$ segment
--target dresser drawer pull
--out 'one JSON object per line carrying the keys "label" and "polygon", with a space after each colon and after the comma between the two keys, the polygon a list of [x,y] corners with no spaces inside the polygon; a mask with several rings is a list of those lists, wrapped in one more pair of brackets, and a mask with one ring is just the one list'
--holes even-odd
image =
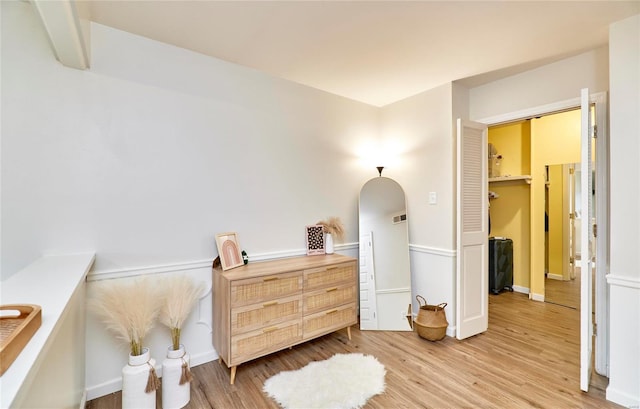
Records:
{"label": "dresser drawer pull", "polygon": [[326,315],[333,314],[333,313],[337,313],[339,311],[336,309],[329,311],[326,312]]}
{"label": "dresser drawer pull", "polygon": [[340,267],[334,266],[336,267],[329,267],[326,269],[327,271],[331,270],[335,270],[339,268]]}
{"label": "dresser drawer pull", "polygon": [[263,307],[268,307],[273,306],[278,304],[278,302],[276,301],[272,301],[270,302],[265,303],[264,302]]}
{"label": "dresser drawer pull", "polygon": [[264,282],[266,282],[278,280],[279,277],[275,276],[277,277],[268,277],[263,279]]}
{"label": "dresser drawer pull", "polygon": [[263,333],[267,333],[275,331],[279,328],[275,326],[272,327],[270,327],[263,329]]}
{"label": "dresser drawer pull", "polygon": [[326,290],[327,294],[329,292],[337,291],[338,288],[336,287],[332,287],[334,288],[330,288]]}

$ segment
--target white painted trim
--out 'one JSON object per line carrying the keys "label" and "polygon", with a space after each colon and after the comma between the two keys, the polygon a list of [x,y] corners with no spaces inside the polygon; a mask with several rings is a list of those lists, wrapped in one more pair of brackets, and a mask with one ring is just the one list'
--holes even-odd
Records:
{"label": "white painted trim", "polygon": [[610,387],[606,387],[606,398],[607,400],[628,408],[636,408],[640,407],[640,397],[631,395],[627,393],[620,391]]}
{"label": "white painted trim", "polygon": [[85,389],[81,398],[80,403],[78,407],[78,409],[84,409],[86,408],[87,398],[87,390]]}
{"label": "white painted trim", "polygon": [[595,321],[598,326],[605,329],[601,334],[595,337],[595,358],[594,362],[596,373],[609,377],[609,302],[609,293],[606,281],[606,275],[610,264],[609,255],[609,158],[608,92],[601,92],[591,95],[590,102],[595,103],[596,114],[595,123],[598,128],[598,134],[596,140],[596,194],[595,203],[596,221],[598,225],[598,237],[596,241],[596,255],[595,265],[596,269],[595,286]]}
{"label": "white painted trim", "polygon": [[212,264],[212,260],[199,260],[195,261],[158,265],[125,268],[101,271],[93,271],[88,274],[87,279],[88,282],[115,279],[138,276],[151,275],[205,268],[211,268]]}
{"label": "white painted trim", "polygon": [[443,249],[414,244],[409,244],[409,250],[420,253],[424,253],[434,255],[449,257],[456,257],[456,250]]}
{"label": "white painted trim", "polygon": [[530,293],[530,299],[534,301],[544,302],[545,301],[545,297],[544,294],[540,294]]}
{"label": "white painted trim", "polygon": [[83,32],[82,27],[76,6],[76,0],[56,1],[32,0],[48,36],[49,41],[56,58],[65,66],[83,70],[89,68],[90,64],[90,54],[88,49],[90,44],[87,38],[90,34]]}
{"label": "white painted trim", "polygon": [[[157,265],[142,266],[90,272],[87,277],[87,281],[89,282],[123,278],[183,271],[212,267],[213,259],[199,260]],[[306,255],[306,249],[295,249],[276,252],[262,253],[254,254],[249,256],[249,261],[252,262],[264,261],[287,258]],[[335,245],[336,252],[358,249],[358,242]]]}
{"label": "white painted trim", "polygon": [[640,278],[630,277],[621,275],[611,274],[607,274],[606,279],[608,284],[620,287],[625,287],[640,290]]}
{"label": "white painted trim", "polygon": [[530,293],[530,289],[526,287],[518,286],[514,285],[512,287],[515,293],[516,292],[525,294],[529,294]]}
{"label": "white painted trim", "polygon": [[491,126],[514,121],[553,113],[580,107],[580,97],[574,98],[544,105],[525,109],[476,120],[475,121],[486,124]]}
{"label": "white painted trim", "polygon": [[558,280],[563,281],[563,275],[555,274],[547,274],[547,278],[555,280]]}
{"label": "white painted trim", "polygon": [[451,326],[452,325],[448,326],[446,330],[446,334],[447,336],[455,338],[456,336],[456,327],[455,325]]}
{"label": "white painted trim", "polygon": [[407,287],[403,288],[385,289],[376,291],[376,294],[389,294],[402,293],[411,292],[411,288]]}

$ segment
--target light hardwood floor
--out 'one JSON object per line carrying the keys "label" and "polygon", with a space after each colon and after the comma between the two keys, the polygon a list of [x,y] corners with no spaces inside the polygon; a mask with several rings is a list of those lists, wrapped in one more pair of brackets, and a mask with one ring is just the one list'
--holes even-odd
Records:
{"label": "light hardwood floor", "polygon": [[[576,275],[575,279],[566,281],[547,278],[545,280],[545,302],[561,305],[576,309],[580,309],[581,286],[581,279],[580,268],[576,268]],[[595,293],[595,279],[593,288]]]}
{"label": "light hardwood floor", "polygon": [[[301,368],[311,361],[326,359],[336,353],[357,352],[374,355],[386,368],[386,392],[370,399],[365,408],[618,408],[622,407],[605,400],[606,379],[594,374],[589,393],[580,392],[579,385],[579,312],[574,309],[552,304],[530,301],[524,294],[504,292],[498,295],[490,295],[490,318],[487,332],[463,341],[449,337],[437,342],[425,341],[412,332],[384,332],[352,330],[351,342],[343,330],[239,366],[235,385],[229,385],[229,371],[222,363],[212,362],[192,368],[196,379],[192,384],[191,402],[186,408],[279,408],[276,404],[261,391],[265,380],[281,371]],[[121,394],[115,393],[86,403],[86,409],[107,409],[120,408]],[[161,407],[159,390],[157,408]]]}

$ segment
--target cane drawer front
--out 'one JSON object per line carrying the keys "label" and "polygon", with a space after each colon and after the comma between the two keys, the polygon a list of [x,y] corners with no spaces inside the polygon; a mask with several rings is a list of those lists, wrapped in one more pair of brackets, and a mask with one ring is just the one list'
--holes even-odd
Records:
{"label": "cane drawer front", "polygon": [[302,316],[302,295],[296,295],[267,301],[261,303],[242,306],[233,308],[231,312],[231,334],[235,335],[274,325],[285,321],[300,320]]}
{"label": "cane drawer front", "polygon": [[303,280],[301,271],[295,271],[295,272],[276,274],[233,281],[231,285],[231,305],[234,307],[265,302],[279,298],[302,293],[302,288]]}
{"label": "cane drawer front", "polygon": [[298,319],[263,328],[253,331],[231,337],[231,361],[228,365],[237,365],[247,361],[285,348],[298,343],[302,340],[302,331],[301,320]]}
{"label": "cane drawer front", "polygon": [[347,304],[328,310],[305,316],[303,334],[304,339],[308,339],[346,327],[357,323],[356,304],[354,301],[353,303]]}
{"label": "cane drawer front", "polygon": [[305,292],[304,297],[304,313],[305,315],[314,313],[325,310],[329,310],[341,305],[353,302],[356,298],[356,288],[355,283],[352,282],[343,284],[312,291]]}
{"label": "cane drawer front", "polygon": [[347,262],[330,266],[310,269],[304,271],[304,287],[306,291],[335,286],[344,283],[355,283],[356,275],[356,267],[355,262]]}

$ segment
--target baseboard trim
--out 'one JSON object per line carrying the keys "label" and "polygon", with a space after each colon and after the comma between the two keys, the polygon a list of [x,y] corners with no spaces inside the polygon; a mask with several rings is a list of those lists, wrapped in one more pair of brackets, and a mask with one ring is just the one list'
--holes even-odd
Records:
{"label": "baseboard trim", "polygon": [[456,327],[454,326],[448,326],[446,330],[446,334],[447,336],[455,338],[456,336]]}
{"label": "baseboard trim", "polygon": [[607,400],[618,404],[628,408],[636,408],[640,407],[640,396],[635,396],[619,391],[609,385],[606,389],[606,398]]}
{"label": "baseboard trim", "polygon": [[548,275],[547,273],[547,278],[557,280],[563,281],[564,277],[561,275],[557,274],[553,274],[549,273]]}
{"label": "baseboard trim", "polygon": [[529,295],[531,300],[542,302],[546,301],[545,300],[545,298],[544,294],[540,294],[530,293]]}
{"label": "baseboard trim", "polygon": [[[98,385],[87,388],[84,395],[84,401],[95,399],[122,390],[122,377],[118,377]],[[206,352],[191,356],[191,367],[193,367],[217,360],[220,357],[214,349]],[[155,364],[156,373],[161,379],[162,375],[162,362],[161,360]],[[86,407],[83,404],[81,408]]]}
{"label": "baseboard trim", "polygon": [[524,294],[528,294],[530,293],[530,289],[526,287],[518,286],[515,285],[511,288],[513,288],[514,292],[522,293]]}
{"label": "baseboard trim", "polygon": [[87,393],[86,389],[85,389],[81,398],[80,403],[78,407],[78,409],[85,409],[87,401]]}

